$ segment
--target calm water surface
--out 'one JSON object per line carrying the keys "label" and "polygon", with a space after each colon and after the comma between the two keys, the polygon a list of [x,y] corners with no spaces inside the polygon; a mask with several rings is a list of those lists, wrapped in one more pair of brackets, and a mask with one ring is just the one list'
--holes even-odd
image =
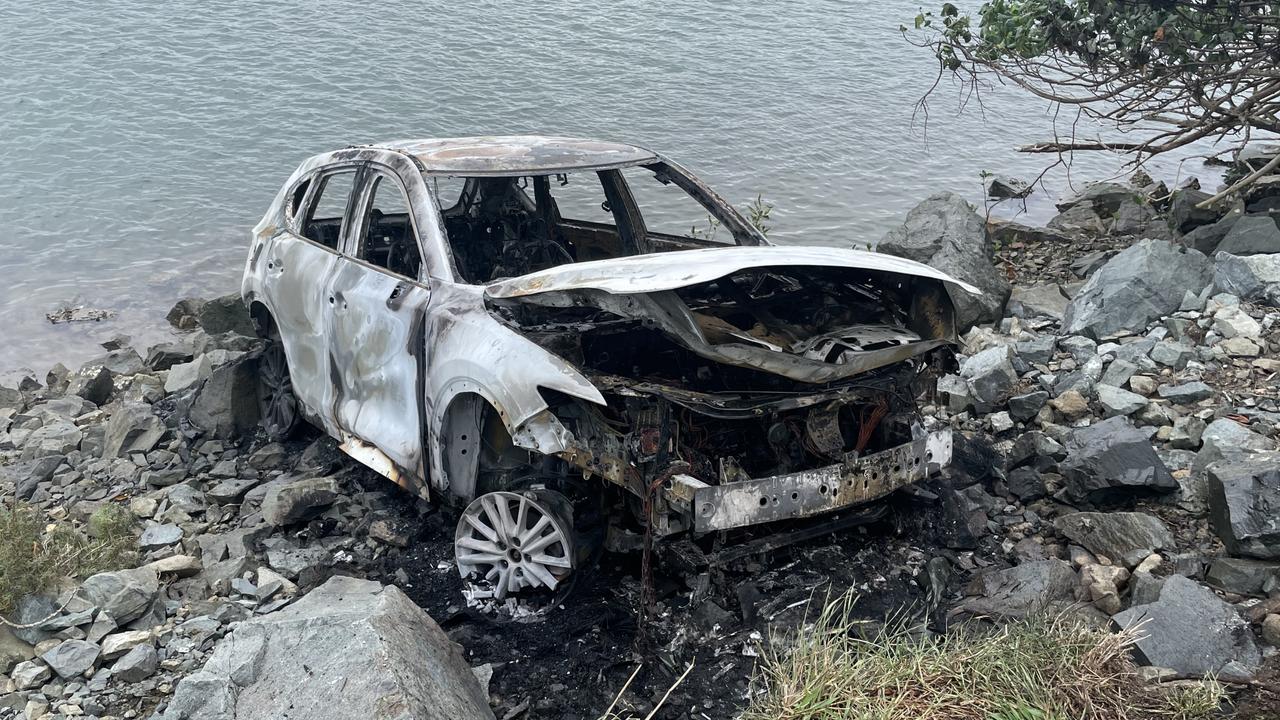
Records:
{"label": "calm water surface", "polygon": [[[641,143],[666,152],[701,174],[733,201],[744,204],[760,192],[776,206],[774,236],[782,241],[844,245],[873,243],[915,203],[932,192],[950,188],[980,202],[980,170],[1033,177],[1047,160],[1014,152],[1016,146],[1050,137],[1055,119],[1043,103],[998,87],[986,95],[985,109],[958,110],[958,92],[946,83],[932,104],[926,140],[915,103],[936,75],[928,53],[907,45],[896,28],[918,10],[917,2],[856,0],[683,3],[489,3],[320,0],[302,3],[160,1],[30,3],[0,0],[0,371],[76,363],[99,352],[94,343],[124,332],[140,346],[165,338],[164,311],[181,295],[235,291],[248,232],[288,173],[308,154],[346,145],[394,138],[523,132],[593,136]],[[111,309],[116,319],[95,325],[50,326],[44,314],[71,303]],[[1120,165],[1115,158],[1077,158],[1070,180],[1109,177]],[[1031,203],[1032,219],[1047,217],[1048,197]],[[1053,196],[1067,188],[1067,175],[1051,174]],[[1162,175],[1180,172],[1175,162],[1163,163]]]}

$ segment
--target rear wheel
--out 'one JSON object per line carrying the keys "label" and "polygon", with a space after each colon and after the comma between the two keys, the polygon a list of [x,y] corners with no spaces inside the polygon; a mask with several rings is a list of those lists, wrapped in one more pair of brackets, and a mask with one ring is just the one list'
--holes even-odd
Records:
{"label": "rear wheel", "polygon": [[464,594],[470,606],[496,619],[534,619],[559,605],[571,591],[578,562],[570,501],[562,494],[542,487],[521,491],[499,491],[486,493],[473,500],[462,513],[455,534],[455,556],[458,569],[464,580]]}
{"label": "rear wheel", "polygon": [[291,379],[283,346],[277,338],[267,339],[267,345],[259,359],[258,402],[260,421],[265,432],[273,441],[288,439],[297,429],[300,423],[299,405],[292,389]]}

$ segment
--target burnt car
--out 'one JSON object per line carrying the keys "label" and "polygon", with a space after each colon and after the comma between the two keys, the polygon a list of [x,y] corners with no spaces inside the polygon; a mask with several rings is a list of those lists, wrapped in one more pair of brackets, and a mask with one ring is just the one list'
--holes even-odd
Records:
{"label": "burnt car", "polygon": [[260,360],[260,410],[267,433],[283,438],[305,419],[337,439],[342,450],[410,492],[460,509],[454,546],[471,602],[496,606],[558,596],[606,535],[615,540],[722,537],[732,529],[817,516],[868,503],[934,473],[951,461],[951,435],[945,430],[929,432],[916,406],[949,361],[955,334],[951,294],[978,291],[935,269],[899,257],[832,247],[777,246],[693,174],[661,155],[633,145],[563,138],[522,136],[398,141],[332,151],[307,159],[287,180],[253,233],[241,293],[268,345]]}

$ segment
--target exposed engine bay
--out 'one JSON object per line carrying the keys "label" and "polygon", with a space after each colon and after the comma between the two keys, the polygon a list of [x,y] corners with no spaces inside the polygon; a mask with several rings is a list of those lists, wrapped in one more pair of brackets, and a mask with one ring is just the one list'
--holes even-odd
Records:
{"label": "exposed engine bay", "polygon": [[[874,272],[852,273],[844,268],[802,267],[750,269],[672,291],[625,297],[582,290],[491,302],[491,311],[510,327],[579,368],[604,395],[608,404],[603,407],[551,392],[543,392],[552,410],[582,446],[575,463],[624,487],[639,497],[654,500],[654,484],[667,489],[679,478],[705,485],[729,485],[843,464],[923,437],[916,401],[949,362],[950,306],[937,282]],[[673,532],[692,527],[691,510],[674,504],[662,526]]]}

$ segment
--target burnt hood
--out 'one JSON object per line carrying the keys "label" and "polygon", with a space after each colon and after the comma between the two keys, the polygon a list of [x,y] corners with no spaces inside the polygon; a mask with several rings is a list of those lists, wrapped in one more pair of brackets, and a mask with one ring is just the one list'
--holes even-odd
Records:
{"label": "burnt hood", "polygon": [[817,266],[869,270],[934,279],[957,287],[973,295],[981,295],[979,289],[927,265],[887,254],[848,249],[811,246],[731,246],[655,253],[563,265],[489,284],[485,290],[486,297],[497,299],[508,299],[558,291],[593,290],[619,295],[660,292],[708,282],[742,270],[765,267]]}

